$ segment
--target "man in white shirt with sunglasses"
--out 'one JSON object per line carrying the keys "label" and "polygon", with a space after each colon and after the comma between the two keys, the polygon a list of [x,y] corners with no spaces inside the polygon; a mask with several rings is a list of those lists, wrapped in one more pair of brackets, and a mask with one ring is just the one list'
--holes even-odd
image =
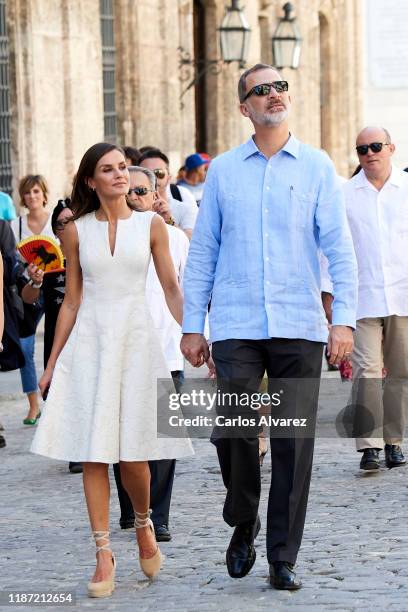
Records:
{"label": "man in white shirt with sunglasses", "polygon": [[[408,244],[408,175],[391,163],[395,147],[387,130],[380,127],[365,127],[357,137],[356,148],[361,168],[360,172],[344,185],[347,214],[357,259],[359,281],[357,319],[352,357],[353,373],[353,401],[355,412],[355,431],[357,451],[362,453],[360,468],[365,471],[376,471],[380,469],[379,452],[384,446],[386,467],[391,468],[406,464],[401,448],[405,429],[405,412],[407,408],[408,352],[408,260],[406,252]],[[383,366],[386,371],[386,379],[382,380]]]}

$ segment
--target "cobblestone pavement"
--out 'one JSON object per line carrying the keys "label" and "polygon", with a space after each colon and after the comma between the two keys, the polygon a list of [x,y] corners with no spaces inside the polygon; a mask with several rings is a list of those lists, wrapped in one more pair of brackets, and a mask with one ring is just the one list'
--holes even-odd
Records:
{"label": "cobblestone pavement", "polygon": [[408,611],[408,494],[407,467],[388,471],[384,466],[379,474],[361,476],[358,469],[358,458],[351,440],[319,438],[317,442],[306,530],[298,563],[298,571],[305,588],[293,593],[275,591],[268,586],[265,541],[266,502],[270,469],[269,453],[263,467],[263,492],[260,512],[263,523],[257,542],[257,561],[251,573],[243,580],[233,580],[226,574],[225,551],[232,533],[220,517],[224,494],[214,448],[205,440],[194,440],[196,458],[178,461],[171,516],[172,542],[160,545],[167,559],[158,581],[149,584],[139,570],[133,532],[119,530],[119,509],[114,482],[112,477],[111,540],[118,562],[116,591],[109,600],[89,600],[86,595],[86,583],[93,571],[94,555],[83,497],[81,476],[70,474],[66,464],[31,455],[28,450],[34,430],[21,424],[27,407],[21,397],[5,401],[4,395],[0,406],[0,420],[5,427],[7,447],[0,450],[1,505],[0,510],[0,588],[21,591],[46,590],[74,590],[77,597],[76,610],[152,610],[192,612],[208,610],[285,610],[313,611],[373,609]]}

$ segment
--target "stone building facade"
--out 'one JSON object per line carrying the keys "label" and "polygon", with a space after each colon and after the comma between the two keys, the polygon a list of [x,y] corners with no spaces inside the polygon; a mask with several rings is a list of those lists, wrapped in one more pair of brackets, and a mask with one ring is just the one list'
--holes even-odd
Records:
{"label": "stone building facade", "polygon": [[[0,0],[0,18],[6,23],[0,26],[1,99],[0,170],[1,187],[15,193],[18,179],[27,172],[43,173],[49,181],[52,199],[68,194],[73,175],[83,153],[91,144],[107,138],[126,145],[156,145],[168,152],[175,172],[185,155],[197,149],[215,155],[239,143],[250,134],[250,125],[240,115],[237,102],[236,85],[240,69],[236,64],[220,64],[187,90],[194,74],[190,65],[179,66],[181,54],[206,60],[219,59],[220,51],[217,29],[231,0],[74,0]],[[303,40],[299,70],[284,69],[283,76],[289,80],[293,105],[291,122],[293,131],[300,139],[327,150],[335,162],[339,173],[348,176],[352,165],[355,135],[361,124],[360,2],[354,0],[295,0],[293,4]],[[252,30],[248,64],[272,61],[271,36],[282,13],[282,0],[245,0],[244,13]]]}

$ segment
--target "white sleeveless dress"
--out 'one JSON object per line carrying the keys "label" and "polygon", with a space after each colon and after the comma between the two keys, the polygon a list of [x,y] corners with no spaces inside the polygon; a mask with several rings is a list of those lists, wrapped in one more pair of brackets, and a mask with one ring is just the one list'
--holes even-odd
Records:
{"label": "white sleeveless dress", "polygon": [[32,452],[65,461],[83,461],[109,463],[177,458],[194,454],[190,441],[182,438],[161,438],[157,436],[157,378],[171,378],[154,327],[145,298],[146,276],[151,256],[150,243],[150,228],[154,212],[132,212],[130,218],[118,220],[115,251],[112,257],[110,249],[107,222],[98,221],[94,213],[87,214],[75,222],[79,238],[79,255],[83,278],[83,298],[74,327],[57,361],[47,400],[31,448]]}

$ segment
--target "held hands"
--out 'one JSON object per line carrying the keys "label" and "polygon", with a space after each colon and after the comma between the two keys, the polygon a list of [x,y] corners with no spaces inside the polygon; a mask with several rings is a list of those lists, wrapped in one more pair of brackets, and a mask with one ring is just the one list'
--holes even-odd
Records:
{"label": "held hands", "polygon": [[206,363],[208,368],[208,371],[207,378],[212,379],[216,379],[216,370],[214,362],[211,356],[210,356]]}
{"label": "held hands", "polygon": [[329,363],[332,365],[339,365],[343,359],[348,359],[350,356],[354,346],[353,335],[351,328],[340,325],[334,325],[330,327],[327,348],[327,353],[329,357]]}
{"label": "held hands", "polygon": [[180,346],[182,353],[192,366],[197,367],[203,366],[204,362],[209,362],[209,368],[211,372],[210,353],[208,343],[202,334],[196,333],[187,333],[183,334]]}

